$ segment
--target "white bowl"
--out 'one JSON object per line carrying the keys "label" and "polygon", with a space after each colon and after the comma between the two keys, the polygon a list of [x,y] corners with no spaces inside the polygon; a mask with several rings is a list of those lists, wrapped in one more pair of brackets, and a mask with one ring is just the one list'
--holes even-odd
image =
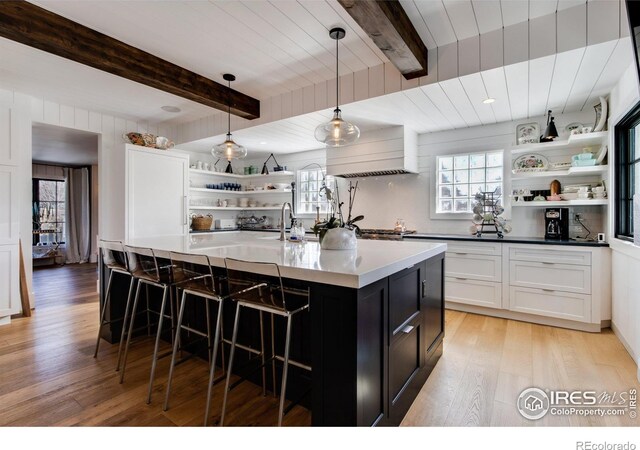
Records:
{"label": "white bowl", "polygon": [[562,199],[563,200],[573,200],[578,198],[578,193],[572,192],[574,193],[564,193],[560,194],[560,196]]}

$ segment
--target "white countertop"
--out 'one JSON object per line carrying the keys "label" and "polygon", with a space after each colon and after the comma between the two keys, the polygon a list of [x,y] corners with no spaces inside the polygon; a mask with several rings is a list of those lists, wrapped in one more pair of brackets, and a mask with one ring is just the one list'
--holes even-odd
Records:
{"label": "white countertop", "polygon": [[218,233],[131,239],[124,244],[142,247],[153,248],[159,256],[168,257],[168,252],[173,251],[194,254],[207,254],[213,266],[224,267],[224,258],[227,257],[257,262],[271,262],[280,265],[282,277],[353,288],[360,288],[379,280],[431,257],[446,251],[446,244],[418,241],[400,241],[358,240],[358,248],[352,251],[336,250],[321,250],[318,241],[307,241],[303,243],[281,242],[278,234],[247,231],[231,231]]}

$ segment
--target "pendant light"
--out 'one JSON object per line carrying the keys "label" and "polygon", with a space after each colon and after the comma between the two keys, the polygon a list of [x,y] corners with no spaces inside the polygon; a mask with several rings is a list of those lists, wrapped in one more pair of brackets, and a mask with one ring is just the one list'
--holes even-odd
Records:
{"label": "pendant light", "polygon": [[224,74],[223,76],[224,80],[228,81],[228,131],[225,142],[224,142],[213,147],[211,151],[212,155],[217,158],[226,159],[228,162],[225,172],[228,173],[233,173],[231,163],[231,159],[243,159],[247,154],[247,148],[237,144],[233,141],[230,129],[230,112],[231,106],[230,83],[237,78],[231,74]]}
{"label": "pendant light", "polygon": [[332,28],[329,33],[330,37],[336,41],[336,106],[332,120],[329,122],[318,126],[315,131],[315,138],[319,141],[331,147],[337,147],[350,144],[356,141],[360,135],[360,131],[358,127],[351,123],[344,121],[341,116],[341,111],[339,107],[339,77],[338,66],[339,62],[338,53],[338,41],[345,37],[345,30],[341,28]]}

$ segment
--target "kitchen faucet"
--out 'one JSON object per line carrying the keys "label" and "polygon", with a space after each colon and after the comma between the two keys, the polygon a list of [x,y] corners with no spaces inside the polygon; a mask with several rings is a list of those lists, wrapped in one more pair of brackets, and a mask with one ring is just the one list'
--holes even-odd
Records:
{"label": "kitchen faucet", "polygon": [[295,218],[291,204],[288,202],[284,202],[282,206],[281,212],[280,229],[280,236],[279,240],[281,241],[285,241],[285,225],[284,212],[286,207],[288,206],[290,215],[290,219],[293,221]]}

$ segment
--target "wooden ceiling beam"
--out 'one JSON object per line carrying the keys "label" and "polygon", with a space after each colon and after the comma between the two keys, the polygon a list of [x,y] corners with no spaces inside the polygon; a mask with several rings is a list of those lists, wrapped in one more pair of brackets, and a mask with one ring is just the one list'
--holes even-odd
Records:
{"label": "wooden ceiling beam", "polygon": [[10,1],[0,0],[0,36],[79,63],[212,107],[226,112],[230,101],[232,114],[248,119],[260,118],[260,102],[256,99],[132,46],[25,1]]}
{"label": "wooden ceiling beam", "polygon": [[428,50],[398,0],[337,0],[398,69],[407,80],[428,75],[427,62]]}

